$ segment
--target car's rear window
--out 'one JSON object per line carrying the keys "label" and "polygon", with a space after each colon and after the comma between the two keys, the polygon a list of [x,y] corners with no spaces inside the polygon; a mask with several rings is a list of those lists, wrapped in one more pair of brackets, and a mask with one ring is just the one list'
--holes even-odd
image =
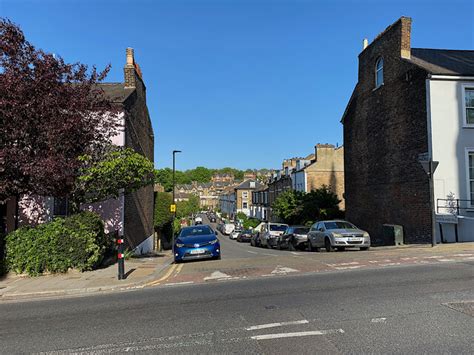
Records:
{"label": "car's rear window", "polygon": [[339,221],[336,221],[332,222],[326,222],[324,223],[325,227],[327,230],[336,229],[356,229],[356,227],[352,225],[352,224],[348,222]]}
{"label": "car's rear window", "polygon": [[207,226],[203,226],[201,227],[195,226],[197,227],[183,229],[180,234],[181,238],[182,237],[199,236],[212,234],[212,233],[211,229]]}
{"label": "car's rear window", "polygon": [[308,233],[309,232],[309,228],[295,228],[294,232],[292,233],[297,234],[303,234],[303,235]]}
{"label": "car's rear window", "polygon": [[287,225],[283,225],[271,224],[270,227],[270,231],[278,231],[285,232],[288,227]]}

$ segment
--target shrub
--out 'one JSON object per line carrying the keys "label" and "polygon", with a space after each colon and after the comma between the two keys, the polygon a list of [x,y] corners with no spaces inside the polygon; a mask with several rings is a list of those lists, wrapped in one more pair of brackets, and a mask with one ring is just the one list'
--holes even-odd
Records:
{"label": "shrub", "polygon": [[57,218],[50,222],[34,227],[23,227],[7,235],[6,240],[6,260],[8,268],[18,273],[26,273],[30,275],[38,275],[44,272],[65,272],[70,268],[75,268],[81,271],[90,270],[98,266],[102,261],[104,256],[108,249],[112,248],[112,241],[104,234],[104,226],[99,216],[91,212],[83,212],[66,218]]}

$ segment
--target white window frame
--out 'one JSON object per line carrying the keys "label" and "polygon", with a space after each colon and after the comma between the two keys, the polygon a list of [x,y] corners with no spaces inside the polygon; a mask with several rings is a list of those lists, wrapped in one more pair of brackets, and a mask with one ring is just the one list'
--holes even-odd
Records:
{"label": "white window frame", "polygon": [[[375,88],[378,88],[384,85],[384,61],[383,57],[378,57],[375,63]],[[379,70],[380,71],[382,72],[382,82],[380,83],[378,83],[377,79]],[[381,60],[382,64],[381,68],[378,68],[378,64]]]}
{"label": "white window frame", "polygon": [[242,198],[247,199],[248,197],[248,191],[243,191],[242,194]]}
{"label": "white window frame", "polygon": [[464,84],[461,86],[462,90],[461,94],[462,96],[462,109],[463,123],[463,127],[466,128],[474,128],[474,124],[473,123],[469,124],[467,121],[467,111],[466,100],[466,96],[465,94],[467,89],[472,90],[474,90],[474,84]]}
{"label": "white window frame", "polygon": [[244,201],[243,203],[242,201],[242,209],[248,209],[248,202]]}
{"label": "white window frame", "polygon": [[469,200],[468,205],[468,207],[473,208],[474,208],[474,202],[471,198],[471,187],[470,182],[474,180],[474,175],[472,178],[470,175],[469,159],[469,155],[474,155],[474,147],[469,147],[465,149],[466,169],[466,181],[467,195],[466,200]]}

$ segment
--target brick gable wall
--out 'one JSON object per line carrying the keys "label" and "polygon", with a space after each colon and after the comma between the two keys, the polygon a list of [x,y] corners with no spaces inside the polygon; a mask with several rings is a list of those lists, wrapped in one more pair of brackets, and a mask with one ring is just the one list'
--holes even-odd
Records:
{"label": "brick gable wall", "polygon": [[[344,118],[345,178],[346,215],[349,220],[369,232],[376,243],[382,243],[382,224],[398,224],[404,226],[405,243],[428,243],[431,239],[431,222],[429,180],[417,160],[418,154],[428,151],[426,96],[425,79],[428,74],[401,57],[406,55],[409,44],[409,19],[401,19],[389,28],[359,55],[359,80]],[[384,60],[384,85],[375,90],[375,62],[381,55]]]}

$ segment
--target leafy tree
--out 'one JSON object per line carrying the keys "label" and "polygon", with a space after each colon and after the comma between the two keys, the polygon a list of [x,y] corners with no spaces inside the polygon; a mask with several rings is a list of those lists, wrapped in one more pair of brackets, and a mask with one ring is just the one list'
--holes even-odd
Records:
{"label": "leafy tree", "polygon": [[244,221],[248,219],[248,218],[246,214],[242,212],[238,212],[236,216],[237,218],[238,219]]}
{"label": "leafy tree", "polygon": [[167,192],[158,192],[156,195],[154,215],[154,225],[155,229],[160,230],[164,229],[166,225],[172,221],[173,217],[173,213],[170,212],[170,206],[172,203],[172,195]]}
{"label": "leafy tree", "polygon": [[114,197],[118,197],[121,193],[129,193],[154,183],[155,179],[155,175],[154,164],[145,157],[131,149],[111,146],[103,156],[97,157],[90,155],[83,155],[79,159],[83,164],[80,170],[72,196],[72,200],[77,204],[82,203],[92,203]]}
{"label": "leafy tree", "polygon": [[111,137],[117,133],[119,122],[113,111],[111,102],[105,98],[103,91],[98,84],[106,77],[110,67],[99,73],[94,66],[90,72],[85,65],[79,63],[71,64],[65,62],[62,58],[35,48],[32,44],[28,42],[20,28],[7,19],[0,18],[0,183],[0,201],[16,194],[32,193],[42,195],[65,196],[73,190],[78,172],[82,162],[78,160],[79,156],[90,153],[109,142]]}
{"label": "leafy tree", "polygon": [[287,190],[280,194],[274,202],[273,206],[272,206],[275,213],[278,216],[286,223],[291,224],[295,224],[299,223],[302,217],[303,205],[303,194],[300,192],[292,190]]}
{"label": "leafy tree", "polygon": [[200,210],[200,200],[198,196],[196,196],[190,195],[188,201],[181,201],[177,202],[177,209],[176,213],[178,218],[184,218],[196,213]]}

